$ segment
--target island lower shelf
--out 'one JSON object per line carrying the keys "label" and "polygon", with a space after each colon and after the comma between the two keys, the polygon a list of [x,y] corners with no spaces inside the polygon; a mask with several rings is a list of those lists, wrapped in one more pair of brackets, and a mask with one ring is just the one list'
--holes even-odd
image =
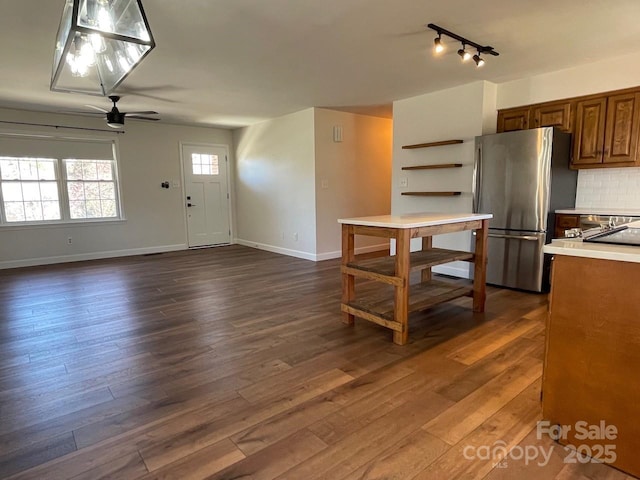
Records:
{"label": "island lower shelf", "polygon": [[[395,257],[382,257],[350,262],[346,265],[342,266],[342,273],[350,274],[356,277],[375,280],[392,285],[403,285],[404,280],[400,277],[395,275]],[[466,261],[473,262],[475,257],[472,252],[435,248],[410,253],[410,272],[419,271],[439,265],[455,261]]]}
{"label": "island lower shelf", "polygon": [[[396,331],[402,331],[404,325],[394,318],[394,292],[385,292],[378,290],[369,292],[361,297],[341,306],[341,311],[358,316]],[[410,286],[409,305],[408,309],[409,313],[428,309],[438,304],[450,301],[456,298],[473,295],[473,286],[469,284],[452,283],[434,280]]]}

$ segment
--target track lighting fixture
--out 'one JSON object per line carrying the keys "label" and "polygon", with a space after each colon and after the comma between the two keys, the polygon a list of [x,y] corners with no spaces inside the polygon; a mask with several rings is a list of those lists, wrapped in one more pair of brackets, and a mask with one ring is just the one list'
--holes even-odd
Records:
{"label": "track lighting fixture", "polygon": [[437,38],[434,39],[434,50],[436,54],[438,54],[444,51],[444,47],[442,44],[441,37],[440,33]]}
{"label": "track lighting fixture", "polygon": [[[434,42],[434,49],[435,53],[440,53],[445,50],[442,41],[442,35],[447,36],[462,43],[462,47],[456,52],[461,58],[464,63],[472,57],[477,67],[482,67],[485,63],[485,59],[481,56],[484,54],[489,54],[497,57],[500,54],[492,47],[479,44],[434,24],[430,23],[425,27],[436,31],[438,35]],[[478,51],[473,57],[467,49],[468,45],[474,48]]]}
{"label": "track lighting fixture", "polygon": [[471,57],[471,54],[466,50],[466,46],[463,42],[462,47],[462,48],[458,50],[458,54],[461,58],[463,62],[464,62],[468,61]]}

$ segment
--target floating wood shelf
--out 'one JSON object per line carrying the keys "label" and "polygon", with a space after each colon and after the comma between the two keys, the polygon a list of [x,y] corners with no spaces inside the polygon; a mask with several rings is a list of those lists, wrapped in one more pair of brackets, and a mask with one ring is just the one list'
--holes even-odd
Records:
{"label": "floating wood shelf", "polygon": [[459,144],[463,143],[463,140],[459,139],[455,139],[453,140],[449,140],[434,142],[417,144],[409,145],[403,145],[401,149],[413,149],[433,147],[442,146],[448,145]]}
{"label": "floating wood shelf", "polygon": [[455,168],[459,168],[463,166],[463,164],[457,163],[452,163],[448,164],[423,165],[402,167],[402,170],[422,170],[432,169]]}
{"label": "floating wood shelf", "polygon": [[418,196],[457,196],[461,195],[462,192],[458,191],[450,191],[432,192],[428,192],[424,191],[422,192],[402,192],[401,195]]}

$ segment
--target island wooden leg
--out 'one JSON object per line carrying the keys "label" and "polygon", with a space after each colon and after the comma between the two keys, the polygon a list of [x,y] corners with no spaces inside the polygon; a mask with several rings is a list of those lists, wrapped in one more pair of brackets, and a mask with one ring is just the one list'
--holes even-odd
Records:
{"label": "island wooden leg", "polygon": [[403,278],[403,285],[395,287],[394,320],[401,324],[402,330],[393,332],[393,342],[400,345],[406,344],[408,340],[408,315],[409,293],[410,255],[410,229],[398,229],[396,236],[396,253],[395,266],[396,276]]}
{"label": "island wooden leg", "polygon": [[489,220],[482,220],[482,225],[481,229],[476,230],[475,251],[473,290],[473,312],[483,312],[485,307],[486,291],[486,270],[487,266],[488,228]]}
{"label": "island wooden leg", "polygon": [[[422,270],[421,275],[421,280],[423,283],[432,280],[432,271],[431,267]],[[422,237],[422,251],[429,250],[432,248],[432,237],[431,236],[427,237]]]}
{"label": "island wooden leg", "polygon": [[[346,265],[354,260],[355,254],[354,229],[352,225],[342,224],[342,266]],[[355,276],[344,273],[342,275],[342,304],[349,304],[355,297]],[[342,316],[342,322],[349,325],[354,325],[354,315],[343,311]]]}

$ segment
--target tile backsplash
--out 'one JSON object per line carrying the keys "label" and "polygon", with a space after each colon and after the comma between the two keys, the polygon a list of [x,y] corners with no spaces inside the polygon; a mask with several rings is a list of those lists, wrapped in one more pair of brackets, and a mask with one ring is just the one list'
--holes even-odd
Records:
{"label": "tile backsplash", "polygon": [[579,169],[576,198],[576,208],[588,207],[634,209],[640,208],[640,168],[626,168]]}

